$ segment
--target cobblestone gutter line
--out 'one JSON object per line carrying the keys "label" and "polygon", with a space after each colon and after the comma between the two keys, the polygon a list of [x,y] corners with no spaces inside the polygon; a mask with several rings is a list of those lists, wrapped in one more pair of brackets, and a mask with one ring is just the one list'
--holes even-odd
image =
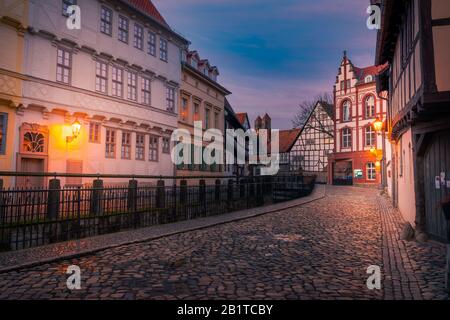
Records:
{"label": "cobblestone gutter line", "polygon": [[448,299],[448,295],[444,292],[445,252],[445,245],[432,241],[425,243],[419,243],[415,241],[408,242],[400,239],[400,235],[405,222],[398,210],[392,207],[389,199],[385,197],[379,196],[377,201],[381,217],[383,233],[382,247],[384,278],[384,299],[391,300],[397,300]]}
{"label": "cobblestone gutter line", "polygon": [[399,239],[403,221],[390,206],[387,199],[383,197],[379,197],[378,205],[381,217],[383,233],[382,242],[383,267],[384,273],[384,299],[391,300],[413,299],[418,300],[423,299],[416,277],[412,273],[412,268],[406,248],[403,241]]}
{"label": "cobblestone gutter line", "polygon": [[107,249],[121,246],[129,244],[139,243],[181,233],[207,228],[218,225],[250,218],[291,208],[324,198],[326,193],[326,189],[325,185],[317,185],[311,195],[306,197],[294,200],[262,207],[258,207],[246,210],[238,211],[220,215],[190,220],[127,231],[120,232],[64,242],[57,243],[28,249],[0,253],[0,274],[11,271],[27,267],[32,267],[46,263],[79,257]]}

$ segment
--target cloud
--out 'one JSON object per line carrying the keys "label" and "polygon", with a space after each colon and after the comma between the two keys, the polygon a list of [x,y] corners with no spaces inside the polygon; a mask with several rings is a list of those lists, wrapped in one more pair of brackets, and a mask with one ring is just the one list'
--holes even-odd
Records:
{"label": "cloud", "polygon": [[343,50],[347,50],[354,64],[361,67],[371,65],[374,60],[375,32],[368,30],[366,24],[368,0],[191,0],[152,0],[172,27],[187,37],[192,43],[191,48],[199,51],[201,57],[209,59],[211,63],[218,66],[221,73],[218,81],[234,93],[228,97],[236,111],[248,112],[251,117],[268,112],[274,120],[273,124],[279,128],[289,128],[298,105],[303,100],[313,99],[316,95],[325,91],[331,92]]}

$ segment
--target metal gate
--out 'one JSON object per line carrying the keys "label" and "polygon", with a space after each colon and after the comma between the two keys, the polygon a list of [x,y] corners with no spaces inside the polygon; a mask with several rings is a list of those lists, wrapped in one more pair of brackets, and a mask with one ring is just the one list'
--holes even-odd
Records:
{"label": "metal gate", "polygon": [[[450,131],[435,133],[424,155],[424,181],[426,224],[427,232],[432,236],[441,240],[445,240],[447,236],[447,228],[440,203],[445,196],[450,193],[450,189],[447,185],[447,181],[450,181]],[[441,183],[441,174],[444,175]]]}

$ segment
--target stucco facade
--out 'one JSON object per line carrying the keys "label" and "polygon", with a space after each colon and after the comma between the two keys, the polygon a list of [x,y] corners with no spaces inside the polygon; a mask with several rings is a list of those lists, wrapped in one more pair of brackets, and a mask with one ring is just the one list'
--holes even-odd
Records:
{"label": "stucco facade", "polygon": [[[9,103],[7,144],[8,163],[2,162],[2,170],[85,173],[174,175],[174,167],[170,158],[170,135],[177,127],[177,97],[181,79],[180,60],[180,50],[188,45],[187,41],[172,31],[163,19],[137,6],[135,1],[99,1],[81,0],[77,2],[81,9],[81,29],[69,30],[66,25],[67,17],[63,14],[62,1],[30,1],[23,2],[29,7],[22,11],[22,20],[15,29],[4,23],[0,24],[0,37],[16,44],[16,51],[2,47],[0,66],[2,112]],[[30,136],[26,133],[42,134],[40,142],[44,144],[44,148],[30,148]],[[73,140],[72,124],[77,121],[82,125],[79,135]],[[42,182],[16,180],[16,184],[31,185]],[[123,21],[127,21],[127,29],[123,29]],[[76,184],[86,182],[78,179]]]}
{"label": "stucco facade", "polygon": [[[375,186],[381,184],[380,162],[383,144],[382,135],[375,132],[372,125],[377,118],[383,122],[386,118],[386,99],[377,95],[375,77],[385,66],[372,66],[364,68],[359,68],[353,65],[345,52],[338,71],[334,88],[334,128],[335,134],[334,151],[330,156],[330,163],[328,171],[330,182],[337,184],[349,184]],[[371,153],[374,147],[378,155]]]}
{"label": "stucco facade", "polygon": [[[178,125],[180,129],[187,130],[191,135],[193,143],[197,148],[203,148],[209,144],[209,141],[205,140],[199,143],[194,142],[194,121],[202,122],[202,135],[208,129],[218,129],[224,135],[225,123],[225,98],[230,92],[216,81],[219,74],[217,67],[210,65],[208,60],[201,59],[196,51],[185,51],[183,55],[181,66],[182,74],[181,88],[178,102],[179,106]],[[191,164],[183,164],[178,166],[176,171],[178,176],[218,176],[225,175],[223,164],[212,165],[200,164],[196,164],[191,161]],[[207,179],[209,183],[213,183],[213,180]]]}

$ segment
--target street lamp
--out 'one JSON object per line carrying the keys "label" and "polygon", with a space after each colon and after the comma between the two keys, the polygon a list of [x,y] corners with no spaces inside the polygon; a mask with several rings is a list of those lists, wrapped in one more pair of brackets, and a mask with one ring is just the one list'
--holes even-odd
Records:
{"label": "street lamp", "polygon": [[67,136],[66,138],[66,142],[69,143],[76,139],[78,136],[80,132],[81,128],[81,123],[80,123],[77,118],[72,124],[71,126],[72,130],[72,136]]}
{"label": "street lamp", "polygon": [[382,178],[381,187],[384,189],[386,187],[387,183],[385,153],[385,135],[384,124],[383,120],[377,117],[375,121],[374,121],[372,125],[377,134],[382,136],[382,154],[381,163],[380,163],[377,158],[377,161],[381,167],[382,173]]}

